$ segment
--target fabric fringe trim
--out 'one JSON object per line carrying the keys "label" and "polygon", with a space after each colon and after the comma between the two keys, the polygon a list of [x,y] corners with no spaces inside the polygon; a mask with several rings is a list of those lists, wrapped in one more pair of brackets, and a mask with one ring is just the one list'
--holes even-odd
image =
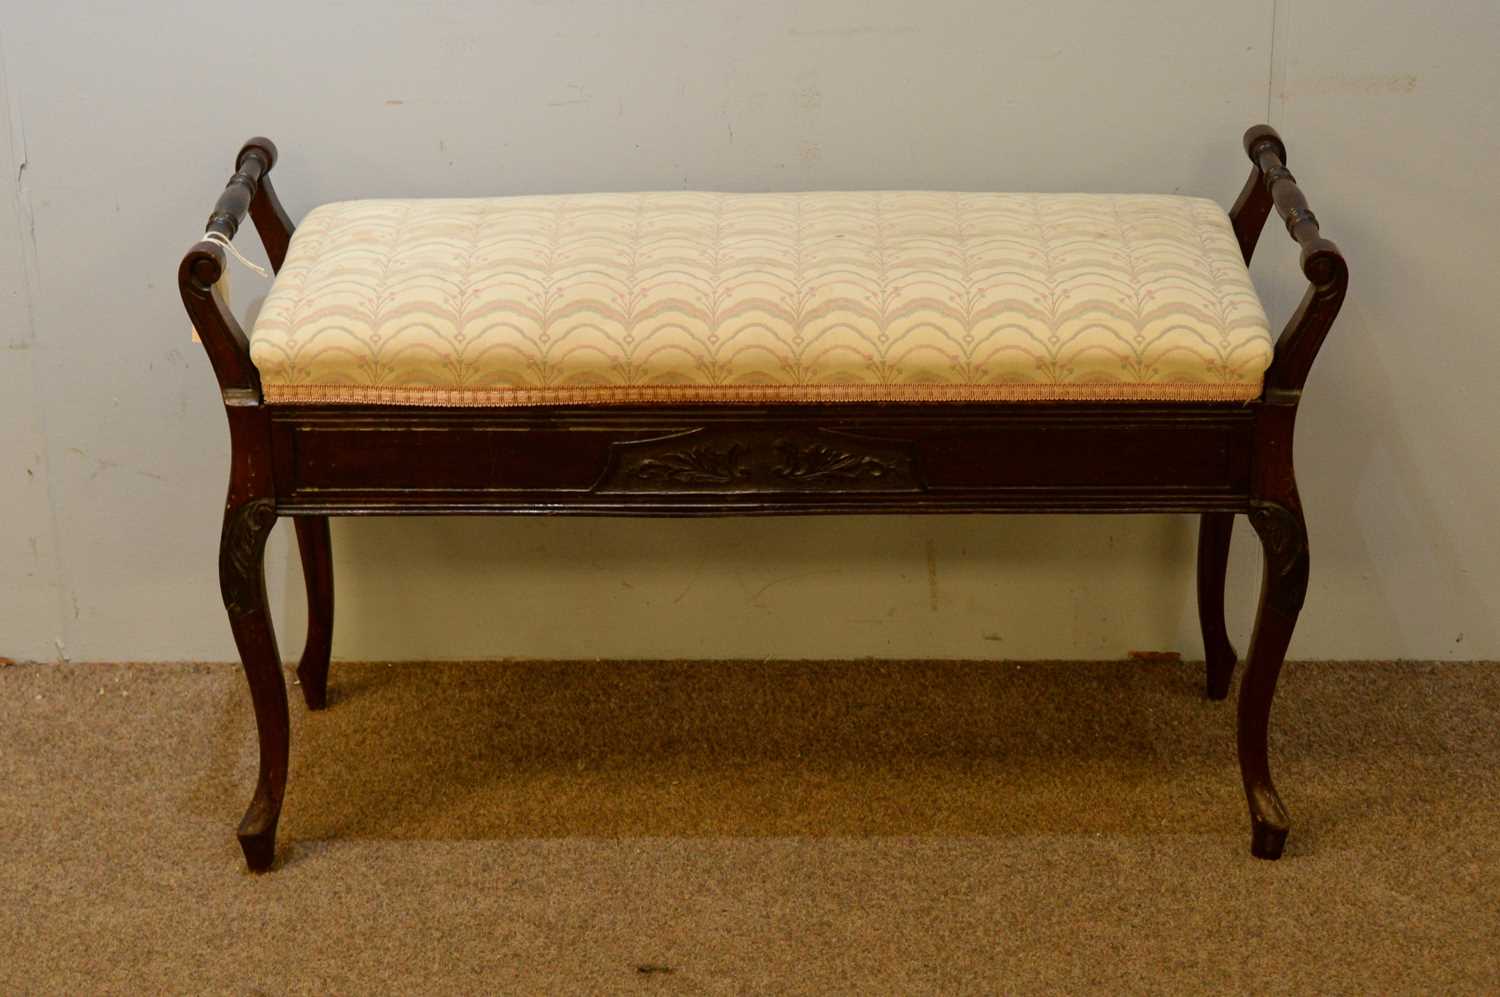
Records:
{"label": "fabric fringe trim", "polygon": [[930,385],[713,385],[447,388],[412,386],[265,385],[262,390],[267,404],[327,404],[462,407],[519,407],[576,405],[675,404],[788,404],[859,402],[1199,402],[1252,401],[1261,395],[1262,383],[1211,384],[1197,383]]}

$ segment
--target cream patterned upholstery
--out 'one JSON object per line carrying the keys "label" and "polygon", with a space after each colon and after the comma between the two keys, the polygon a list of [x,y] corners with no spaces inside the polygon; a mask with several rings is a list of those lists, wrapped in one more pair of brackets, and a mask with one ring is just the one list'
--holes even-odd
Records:
{"label": "cream patterned upholstery", "polygon": [[1209,200],[1188,197],[904,192],[753,194],[667,192],[449,200],[367,200],[324,204],[302,221],[252,332],[251,352],[268,401],[472,406],[701,402],[1245,400],[1258,396],[1273,340],[1224,211]]}

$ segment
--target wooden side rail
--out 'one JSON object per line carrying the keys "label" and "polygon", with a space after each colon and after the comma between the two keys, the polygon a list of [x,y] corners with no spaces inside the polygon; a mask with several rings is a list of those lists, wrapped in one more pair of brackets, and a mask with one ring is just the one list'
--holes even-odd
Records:
{"label": "wooden side rail", "polygon": [[1279,134],[1269,125],[1256,125],[1244,133],[1244,148],[1254,167],[1231,212],[1231,219],[1245,261],[1249,263],[1265,220],[1273,207],[1301,248],[1300,266],[1311,285],[1276,343],[1275,359],[1265,379],[1267,401],[1294,399],[1300,393],[1321,344],[1338,313],[1348,289],[1348,265],[1335,243],[1321,235],[1318,221],[1286,163],[1286,148]]}
{"label": "wooden side rail", "polygon": [[179,266],[179,288],[186,309],[203,342],[226,402],[260,401],[261,395],[259,376],[250,359],[248,338],[216,288],[225,268],[224,247],[209,237],[213,233],[229,241],[235,237],[247,213],[251,216],[274,270],[281,269],[294,228],[273,189],[269,174],[278,157],[276,145],[262,136],[249,139],[236,157],[236,171],[227,182],[205,226],[205,237],[188,250]]}

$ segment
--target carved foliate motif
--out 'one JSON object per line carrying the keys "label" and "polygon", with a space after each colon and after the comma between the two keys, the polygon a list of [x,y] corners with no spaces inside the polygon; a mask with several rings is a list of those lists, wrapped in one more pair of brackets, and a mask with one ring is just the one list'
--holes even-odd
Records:
{"label": "carved foliate motif", "polygon": [[837,431],[791,432],[767,429],[718,434],[699,429],[661,440],[618,445],[597,489],[603,491],[658,490],[676,487],[707,491],[723,488],[802,492],[815,491],[920,491],[907,445],[899,441],[869,440]]}
{"label": "carved foliate motif", "polygon": [[231,617],[242,616],[261,607],[261,561],[265,542],[277,518],[274,500],[266,498],[253,500],[237,508],[226,524],[220,551],[220,577],[223,599]]}
{"label": "carved foliate motif", "polygon": [[1267,501],[1252,501],[1248,518],[1261,539],[1265,553],[1266,569],[1274,578],[1269,577],[1268,602],[1280,610],[1294,615],[1299,612],[1305,599],[1309,575],[1309,556],[1305,524],[1300,514],[1285,506]]}
{"label": "carved foliate motif", "polygon": [[909,459],[902,457],[890,458],[818,443],[804,444],[789,438],[777,439],[773,446],[780,459],[773,469],[773,473],[780,478],[797,481],[809,481],[821,479],[844,481],[854,481],[902,475],[909,472]]}
{"label": "carved foliate motif", "polygon": [[721,447],[703,445],[657,454],[641,460],[631,467],[630,476],[641,481],[667,481],[681,483],[703,483],[726,484],[749,477],[750,471],[743,463],[744,448],[741,444],[736,443]]}

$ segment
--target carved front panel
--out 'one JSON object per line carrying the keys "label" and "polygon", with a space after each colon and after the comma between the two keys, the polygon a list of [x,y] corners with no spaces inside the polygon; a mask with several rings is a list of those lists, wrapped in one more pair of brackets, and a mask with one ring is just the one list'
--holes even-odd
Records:
{"label": "carved front panel", "polygon": [[831,430],[763,429],[705,427],[651,440],[615,444],[595,492],[734,492],[765,493],[916,492],[922,490],[910,444],[901,441],[879,440]]}
{"label": "carved front panel", "polygon": [[700,515],[723,511],[764,513],[855,512],[865,505],[881,511],[1044,511],[1062,508],[1114,511],[1246,510],[1257,412],[1247,407],[1034,406],[945,408],[828,406],[823,409],[713,408],[592,409],[555,411],[404,409],[374,412],[278,408],[275,417],[277,510],[286,514],[405,511]]}

